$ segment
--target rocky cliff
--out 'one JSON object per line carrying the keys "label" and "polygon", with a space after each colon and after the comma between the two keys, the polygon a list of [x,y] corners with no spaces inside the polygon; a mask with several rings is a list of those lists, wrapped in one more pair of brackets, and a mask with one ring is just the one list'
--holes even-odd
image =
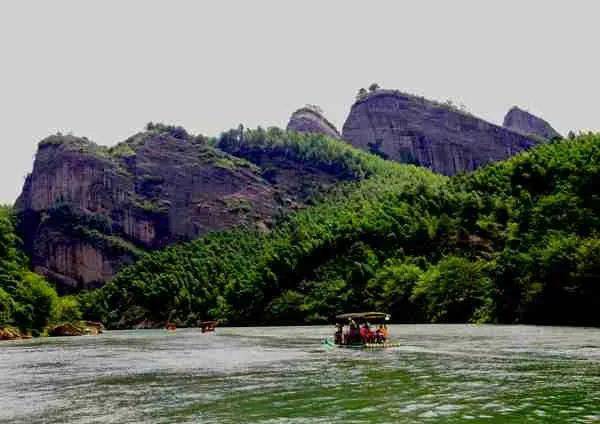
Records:
{"label": "rocky cliff", "polygon": [[393,90],[378,90],[362,97],[355,102],[343,127],[342,137],[354,146],[396,161],[421,165],[446,175],[452,175],[462,171],[469,171],[487,163],[504,159],[537,143],[537,140],[495,125],[448,105],[435,102]]}
{"label": "rocky cliff", "polygon": [[[63,291],[100,285],[124,265],[130,263],[145,251],[159,248],[178,241],[193,239],[209,231],[244,225],[268,228],[273,217],[291,208],[298,207],[308,197],[297,188],[304,185],[307,192],[335,182],[337,176],[297,163],[285,163],[286,173],[270,173],[246,160],[229,154],[215,147],[202,137],[191,136],[181,128],[154,125],[112,148],[101,147],[84,138],[60,135],[51,136],[40,142],[32,173],[28,176],[16,206],[20,219],[20,231],[35,269],[55,281]],[[270,167],[280,168],[273,162]]]}
{"label": "rocky cliff", "polygon": [[535,136],[549,140],[559,139],[563,138],[547,121],[515,106],[509,110],[504,119],[503,126],[508,129],[526,135]]}
{"label": "rocky cliff", "polygon": [[286,129],[292,131],[323,134],[333,138],[340,138],[340,134],[334,125],[326,119],[322,111],[319,107],[312,105],[308,105],[295,111],[290,118]]}

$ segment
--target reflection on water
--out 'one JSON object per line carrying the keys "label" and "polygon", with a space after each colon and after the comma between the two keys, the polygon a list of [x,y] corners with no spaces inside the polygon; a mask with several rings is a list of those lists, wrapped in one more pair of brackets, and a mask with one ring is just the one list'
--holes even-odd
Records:
{"label": "reflection on water", "polygon": [[399,348],[377,351],[321,348],[320,340],[331,332],[330,327],[219,328],[216,334],[204,335],[197,330],[187,329],[171,333],[161,330],[113,331],[97,337],[43,339],[0,343],[0,422],[30,423],[223,422],[303,423],[491,422],[600,422],[600,330],[556,327],[433,325],[392,326],[392,333],[403,344]]}

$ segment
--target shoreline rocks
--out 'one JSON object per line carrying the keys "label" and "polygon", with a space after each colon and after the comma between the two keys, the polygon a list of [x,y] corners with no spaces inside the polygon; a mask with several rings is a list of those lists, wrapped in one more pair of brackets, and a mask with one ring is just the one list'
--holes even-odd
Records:
{"label": "shoreline rocks", "polygon": [[64,323],[53,327],[48,330],[48,335],[51,337],[65,337],[89,335],[98,335],[104,332],[104,328],[103,324],[97,322],[87,321],[84,321],[76,323]]}
{"label": "shoreline rocks", "polygon": [[0,341],[14,340],[29,339],[33,337],[31,335],[22,333],[19,329],[12,327],[9,326],[5,327],[0,327]]}

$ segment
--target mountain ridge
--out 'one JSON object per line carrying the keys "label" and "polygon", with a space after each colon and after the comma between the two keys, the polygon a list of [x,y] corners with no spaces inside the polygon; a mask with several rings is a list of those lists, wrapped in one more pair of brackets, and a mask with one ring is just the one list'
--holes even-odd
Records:
{"label": "mountain ridge", "polygon": [[[106,320],[114,328],[127,328],[142,320],[159,323],[168,318],[186,326],[200,319],[217,318],[233,324],[278,324],[323,323],[342,311],[374,308],[387,310],[399,322],[480,322],[599,325],[596,312],[600,301],[597,285],[600,245],[598,237],[600,204],[594,182],[600,175],[600,135],[582,135],[575,139],[542,144],[502,162],[488,165],[473,173],[446,178],[421,167],[379,160],[386,170],[359,181],[346,183],[315,205],[288,215],[270,234],[239,230],[214,233],[192,242],[152,254],[122,272],[104,288],[84,296],[90,318]],[[128,289],[133,284],[140,284],[144,290]]]}
{"label": "mountain ridge", "polygon": [[504,159],[539,143],[538,139],[522,135],[486,121],[471,114],[452,106],[402,92],[398,90],[378,89],[361,96],[354,103],[342,129],[342,137],[354,146],[396,161],[421,165],[446,175],[470,171],[490,162]]}
{"label": "mountain ridge", "polygon": [[213,138],[190,134],[182,127],[151,123],[142,131],[111,147],[99,146],[85,137],[57,134],[40,141],[32,172],[27,178],[15,208],[20,220],[19,230],[36,271],[56,282],[61,290],[73,291],[101,286],[124,266],[131,264],[146,252],[163,248],[174,243],[192,240],[209,232],[244,226],[269,231],[275,221],[290,212],[311,204],[338,184],[370,177],[367,156],[361,156],[355,147],[395,161],[413,163],[447,175],[472,170],[488,162],[502,159],[535,145],[539,140],[521,135],[486,122],[454,107],[394,90],[378,89],[357,98],[345,123],[342,136],[316,105],[308,105],[292,113],[286,132],[277,128],[248,130],[241,126]]}
{"label": "mountain ridge", "polygon": [[[159,249],[175,242],[194,239],[208,232],[239,226],[253,226],[267,230],[276,218],[300,206],[340,180],[361,178],[357,175],[345,174],[343,166],[311,165],[312,158],[289,155],[293,148],[293,140],[284,154],[275,154],[275,149],[264,145],[254,153],[261,154],[248,157],[257,164],[243,158],[241,151],[234,156],[221,149],[231,145],[239,134],[259,139],[269,137],[271,133],[263,130],[239,132],[235,130],[225,133],[218,141],[188,134],[183,128],[151,123],[147,129],[110,148],[99,146],[85,138],[59,135],[51,136],[40,142],[32,173],[27,177],[22,194],[16,202],[16,211],[20,218],[20,230],[35,270],[58,283],[61,288],[68,291],[100,286],[124,265],[130,264],[145,251]],[[290,140],[297,138],[312,140],[321,136],[288,133],[278,130],[277,136]]]}

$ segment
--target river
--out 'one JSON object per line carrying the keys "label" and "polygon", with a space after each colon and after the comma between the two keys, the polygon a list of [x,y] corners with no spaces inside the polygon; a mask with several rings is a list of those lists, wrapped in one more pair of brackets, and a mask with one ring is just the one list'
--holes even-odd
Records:
{"label": "river", "polygon": [[0,422],[21,423],[197,423],[311,423],[516,422],[600,422],[600,329],[583,328],[514,326],[428,325],[393,325],[390,331],[401,347],[386,350],[366,351],[321,347],[320,340],[332,332],[330,327],[218,328],[215,334],[203,335],[196,329],[181,329],[174,333],[158,330],[112,331],[96,337],[48,338],[0,343]]}

